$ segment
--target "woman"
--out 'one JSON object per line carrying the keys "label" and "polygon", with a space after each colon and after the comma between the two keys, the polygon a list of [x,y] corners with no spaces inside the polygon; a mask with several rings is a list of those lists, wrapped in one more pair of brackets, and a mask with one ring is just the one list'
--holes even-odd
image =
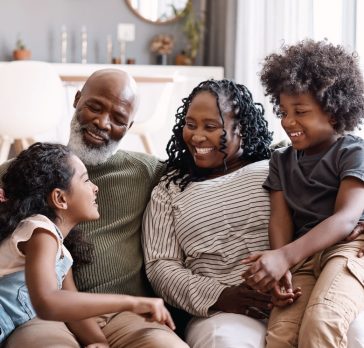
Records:
{"label": "woman", "polygon": [[168,159],[165,176],[154,190],[145,214],[143,241],[147,274],[155,291],[169,303],[188,312],[194,316],[187,327],[186,340],[191,347],[264,347],[265,323],[252,318],[264,319],[270,306],[270,297],[252,290],[243,285],[241,275],[246,267],[240,261],[251,252],[268,248],[267,230],[269,215],[269,197],[262,184],[268,173],[269,147],[272,139],[263,116],[263,107],[253,101],[251,94],[246,87],[227,80],[216,81],[210,80],[200,83],[183,102],[176,115],[177,122],[173,129],[173,135],[167,146]]}

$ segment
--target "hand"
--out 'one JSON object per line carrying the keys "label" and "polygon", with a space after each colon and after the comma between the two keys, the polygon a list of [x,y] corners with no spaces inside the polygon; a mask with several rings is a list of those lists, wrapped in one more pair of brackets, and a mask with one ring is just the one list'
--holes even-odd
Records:
{"label": "hand", "polygon": [[283,307],[291,304],[296,301],[297,298],[301,296],[302,292],[300,287],[293,289],[291,280],[292,276],[290,271],[287,271],[284,276],[280,280],[280,281],[276,283],[272,289],[272,302],[274,306]]}
{"label": "hand", "polygon": [[96,343],[90,344],[84,347],[87,348],[110,348],[109,344],[107,343],[99,342],[101,343]]}
{"label": "hand", "polygon": [[156,298],[134,297],[135,302],[131,309],[131,311],[142,316],[149,321],[155,321],[160,323],[165,324],[173,330],[175,330],[175,325],[169,312],[165,307],[162,299]]}
{"label": "hand", "polygon": [[[359,221],[354,230],[343,240],[349,242],[354,240],[362,233],[364,233],[364,221]],[[363,257],[364,255],[364,248],[363,248],[359,250],[357,256],[359,257]]]}
{"label": "hand", "polygon": [[264,292],[270,291],[289,269],[289,263],[281,249],[276,249],[267,251],[253,253],[241,262],[245,264],[249,264],[252,263],[248,269],[242,275],[248,285],[257,290]]}
{"label": "hand", "polygon": [[239,285],[229,287],[224,289],[217,301],[211,308],[212,309],[223,311],[228,313],[232,313],[243,314],[257,319],[261,319],[269,317],[270,308],[272,307],[271,298],[270,294],[265,294],[258,292],[244,283]]}

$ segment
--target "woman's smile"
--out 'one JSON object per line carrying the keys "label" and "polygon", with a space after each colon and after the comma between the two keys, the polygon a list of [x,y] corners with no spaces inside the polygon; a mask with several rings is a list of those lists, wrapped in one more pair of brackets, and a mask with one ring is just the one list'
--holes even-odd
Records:
{"label": "woman's smile", "polygon": [[213,147],[195,147],[195,150],[198,155],[206,155],[214,151],[215,148]]}

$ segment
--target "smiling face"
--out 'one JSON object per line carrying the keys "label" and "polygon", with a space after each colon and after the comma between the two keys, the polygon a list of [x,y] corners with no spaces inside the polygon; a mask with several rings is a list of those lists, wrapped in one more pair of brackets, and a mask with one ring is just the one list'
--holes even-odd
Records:
{"label": "smiling face", "polygon": [[224,154],[220,151],[221,147],[221,138],[225,129],[226,148],[224,150],[227,156],[226,161],[228,167],[237,161],[242,154],[242,150],[240,146],[241,142],[241,138],[238,127],[234,127],[234,121],[232,112],[224,115],[224,125],[219,113],[219,110],[216,103],[216,97],[212,94],[208,92],[199,92],[193,99],[188,109],[185,120],[185,124],[183,130],[183,138],[186,145],[194,160],[197,167],[215,169],[224,167]]}
{"label": "smiling face", "polygon": [[292,146],[297,150],[303,150],[305,154],[310,155],[319,153],[329,148],[337,140],[338,136],[333,127],[333,121],[331,116],[323,111],[321,107],[311,94],[307,93],[295,95],[282,94],[280,96],[280,104],[281,124],[292,142]]}
{"label": "smiling face", "polygon": [[133,123],[135,104],[135,83],[125,72],[114,70],[102,70],[94,74],[89,78],[81,92],[77,92],[75,99],[74,106],[76,109],[74,117],[71,124],[71,132],[69,145],[73,152],[77,154],[86,164],[96,164],[105,161],[116,149],[119,142]]}
{"label": "smiling face", "polygon": [[67,206],[67,219],[72,224],[77,224],[83,221],[87,221],[94,220],[99,218],[98,206],[96,202],[96,198],[98,190],[98,187],[90,181],[86,168],[80,159],[77,156],[73,155],[69,158],[69,163],[73,170],[74,174],[71,180],[69,189],[64,193]]}

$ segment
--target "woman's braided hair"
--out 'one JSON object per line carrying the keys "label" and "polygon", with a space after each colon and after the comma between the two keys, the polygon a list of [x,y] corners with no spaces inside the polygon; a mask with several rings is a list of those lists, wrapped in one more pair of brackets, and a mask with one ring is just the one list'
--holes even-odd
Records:
{"label": "woman's braided hair", "polygon": [[[164,179],[168,188],[171,181],[179,186],[182,191],[191,181],[203,181],[214,169],[203,169],[197,167],[183,139],[183,129],[185,125],[185,118],[190,105],[195,96],[202,92],[209,92],[215,97],[221,119],[224,125],[224,118],[226,114],[232,111],[234,119],[234,127],[239,127],[242,138],[242,146],[243,152],[240,158],[243,161],[253,162],[270,158],[270,151],[269,147],[272,140],[272,134],[268,130],[267,122],[264,118],[264,109],[262,105],[253,101],[251,92],[244,85],[238,84],[230,80],[225,79],[221,80],[209,80],[202,82],[194,88],[190,95],[182,100],[183,104],[177,109],[176,118],[176,123],[173,128],[173,134],[167,145],[166,151],[168,155]],[[226,149],[226,132],[224,129],[220,142],[220,152],[227,156],[224,150]]]}

